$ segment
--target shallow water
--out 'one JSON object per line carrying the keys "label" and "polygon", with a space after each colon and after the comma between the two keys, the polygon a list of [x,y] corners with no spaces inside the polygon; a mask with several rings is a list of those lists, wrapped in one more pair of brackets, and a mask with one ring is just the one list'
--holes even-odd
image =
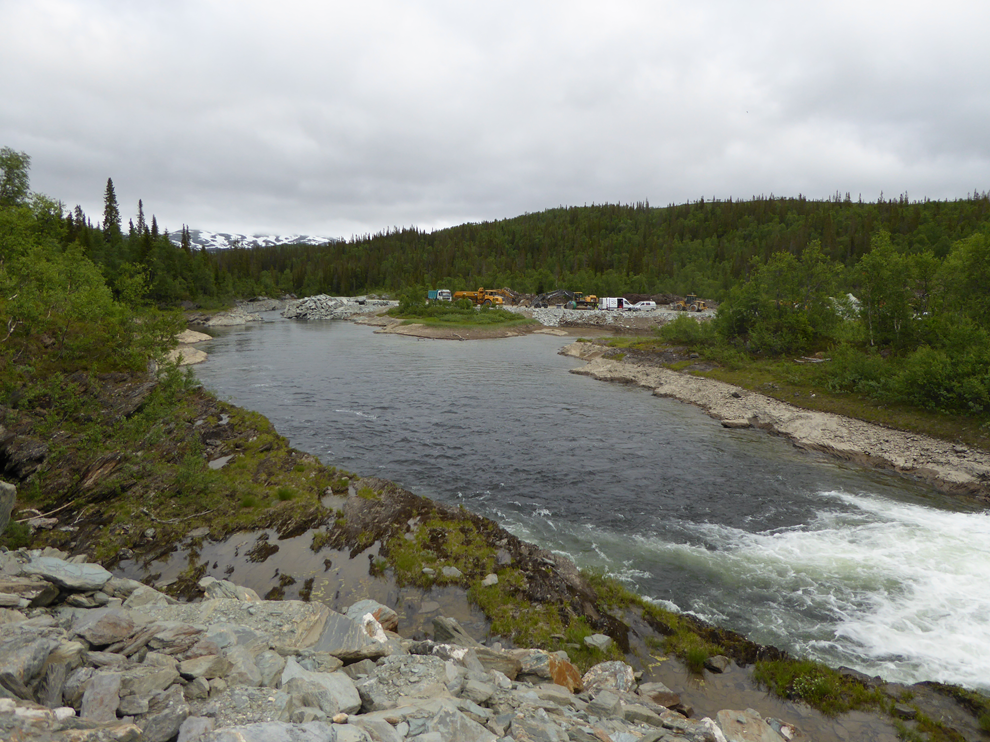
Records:
{"label": "shallow water", "polygon": [[537,335],[494,341],[432,341],[382,334],[344,322],[274,322],[222,331],[203,347],[211,356],[196,374],[221,397],[265,414],[294,446],[359,475],[386,477],[417,493],[493,517],[519,536],[570,556],[582,567],[598,567],[623,579],[641,594],[742,632],[754,640],[901,682],[932,679],[990,688],[990,522],[987,514],[935,494],[929,487],[805,452],[756,430],[726,430],[694,407],[653,396],[646,390],[601,382],[568,373],[581,362],[556,354],[571,339]]}

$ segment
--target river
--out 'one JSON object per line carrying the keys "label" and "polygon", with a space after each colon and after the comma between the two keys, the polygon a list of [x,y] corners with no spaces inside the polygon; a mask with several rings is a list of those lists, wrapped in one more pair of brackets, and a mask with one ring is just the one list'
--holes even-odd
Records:
{"label": "river", "polygon": [[357,475],[385,477],[414,492],[492,517],[518,536],[574,558],[579,566],[603,569],[648,598],[798,654],[907,683],[932,679],[990,690],[990,516],[970,505],[940,496],[924,485],[795,449],[788,442],[753,430],[727,430],[697,409],[635,387],[607,384],[568,372],[582,363],[556,353],[570,338],[534,335],[495,341],[434,341],[382,334],[345,322],[294,322],[267,315],[273,321],[220,331],[202,347],[210,356],[195,372],[206,386],[228,401],[261,412],[298,448]]}

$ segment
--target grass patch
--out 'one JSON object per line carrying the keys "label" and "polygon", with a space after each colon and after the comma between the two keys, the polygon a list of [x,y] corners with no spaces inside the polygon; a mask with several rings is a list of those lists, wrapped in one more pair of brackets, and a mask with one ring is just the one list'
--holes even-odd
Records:
{"label": "grass patch", "polygon": [[466,299],[458,302],[417,306],[413,304],[392,308],[386,313],[392,317],[433,326],[455,326],[466,327],[489,326],[512,326],[533,324],[535,320],[498,308],[484,307],[476,308]]}
{"label": "grass patch", "polygon": [[829,717],[855,709],[884,708],[884,698],[878,690],[872,690],[824,665],[810,660],[781,660],[756,662],[753,678],[779,697],[792,700],[801,700]]}

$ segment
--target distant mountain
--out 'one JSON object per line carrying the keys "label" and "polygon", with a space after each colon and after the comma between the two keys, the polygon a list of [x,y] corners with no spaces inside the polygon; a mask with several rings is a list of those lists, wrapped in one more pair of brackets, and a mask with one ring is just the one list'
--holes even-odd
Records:
{"label": "distant mountain", "polygon": [[[249,248],[296,244],[322,245],[336,240],[327,237],[306,235],[248,235],[229,233],[212,232],[204,230],[190,229],[191,246],[196,250],[203,246],[208,250],[221,250],[239,246]],[[179,245],[181,241],[181,230],[169,235],[175,245]]]}

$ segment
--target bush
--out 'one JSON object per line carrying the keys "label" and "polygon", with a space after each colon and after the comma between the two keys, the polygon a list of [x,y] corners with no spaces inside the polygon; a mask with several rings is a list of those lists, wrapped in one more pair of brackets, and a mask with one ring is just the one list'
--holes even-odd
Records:
{"label": "bush", "polygon": [[661,338],[667,342],[695,347],[703,345],[712,345],[715,341],[715,333],[711,324],[706,321],[700,321],[688,315],[682,315],[664,326],[659,330]]}

